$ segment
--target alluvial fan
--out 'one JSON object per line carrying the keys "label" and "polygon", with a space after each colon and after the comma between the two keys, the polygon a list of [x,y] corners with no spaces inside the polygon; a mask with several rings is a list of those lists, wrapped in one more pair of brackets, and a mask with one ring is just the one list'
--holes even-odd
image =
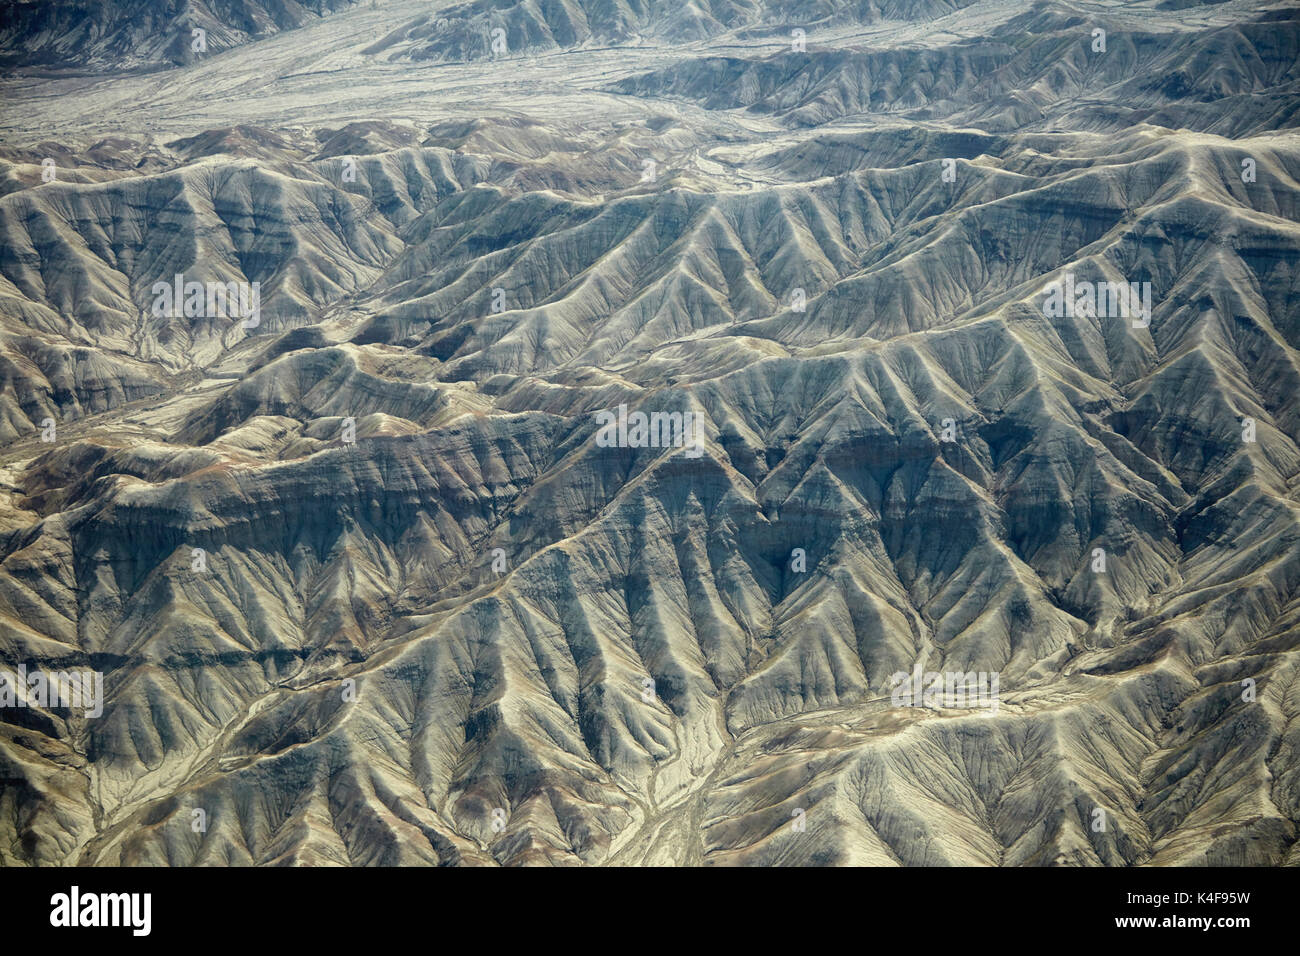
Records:
{"label": "alluvial fan", "polygon": [[745,0],[154,3],[4,0],[0,10],[0,522],[0,864],[1300,865],[1300,15],[1286,3]]}

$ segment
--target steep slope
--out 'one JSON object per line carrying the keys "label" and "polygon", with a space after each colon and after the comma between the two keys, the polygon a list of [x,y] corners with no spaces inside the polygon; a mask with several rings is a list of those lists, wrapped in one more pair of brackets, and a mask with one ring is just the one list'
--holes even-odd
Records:
{"label": "steep slope", "polygon": [[79,71],[154,70],[194,61],[196,57],[214,53],[281,31],[291,30],[333,12],[353,6],[357,0],[166,0],[60,0],[52,3],[41,0],[5,0],[0,5],[0,62],[8,67],[38,67]]}

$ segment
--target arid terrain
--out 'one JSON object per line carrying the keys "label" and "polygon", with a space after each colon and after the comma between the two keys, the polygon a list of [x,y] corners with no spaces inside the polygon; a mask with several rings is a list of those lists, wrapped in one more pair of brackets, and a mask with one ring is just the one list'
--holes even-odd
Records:
{"label": "arid terrain", "polygon": [[[1300,14],[1287,2],[904,0],[255,0],[0,2],[0,669],[103,674],[102,711],[0,696],[0,865],[1298,865],[1300,815]],[[980,674],[991,700],[899,699],[912,674]],[[638,419],[697,423],[699,442],[637,439]],[[240,309],[214,310],[212,288],[252,293]]]}

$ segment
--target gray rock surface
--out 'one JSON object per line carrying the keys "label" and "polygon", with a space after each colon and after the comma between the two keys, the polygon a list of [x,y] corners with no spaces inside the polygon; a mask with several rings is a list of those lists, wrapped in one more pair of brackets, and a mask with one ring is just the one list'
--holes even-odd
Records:
{"label": "gray rock surface", "polygon": [[[394,3],[251,5],[254,30],[216,3],[189,6],[227,27],[232,40],[161,74],[132,71],[164,56],[173,19],[142,20],[136,3],[94,5],[112,27],[78,32],[9,3],[0,39],[12,70],[0,87],[0,666],[103,671],[103,715],[51,707],[0,707],[0,865],[486,864],[1279,865],[1300,863],[1300,134],[1296,133],[1300,20],[1280,4],[939,3]],[[260,283],[261,321],[153,312],[151,286],[179,274],[200,282]],[[601,444],[596,414],[617,408],[701,416],[705,452]],[[896,706],[891,676],[915,669],[998,675],[997,709]],[[1150,284],[1150,320],[1044,312],[1045,287],[1070,280]],[[493,58],[488,30],[506,28],[510,52]]]}

